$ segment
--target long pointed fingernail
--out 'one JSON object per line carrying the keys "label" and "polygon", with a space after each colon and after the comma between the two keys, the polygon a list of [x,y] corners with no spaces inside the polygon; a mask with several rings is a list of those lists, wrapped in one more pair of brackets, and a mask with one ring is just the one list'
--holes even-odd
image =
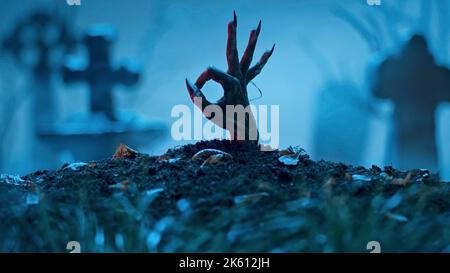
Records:
{"label": "long pointed fingernail", "polygon": [[237,27],[237,18],[236,13],[237,12],[233,11],[233,18],[234,26]]}
{"label": "long pointed fingernail", "polygon": [[189,94],[191,98],[193,97],[195,92],[192,86],[192,85],[188,79],[186,78],[185,80],[187,89],[188,89]]}
{"label": "long pointed fingernail", "polygon": [[256,33],[258,36],[261,30],[261,23],[262,25],[261,19],[259,22],[256,30]]}

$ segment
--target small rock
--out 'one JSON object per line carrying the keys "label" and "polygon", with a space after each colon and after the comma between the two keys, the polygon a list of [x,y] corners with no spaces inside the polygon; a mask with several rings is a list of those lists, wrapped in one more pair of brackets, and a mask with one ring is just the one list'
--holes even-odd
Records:
{"label": "small rock", "polygon": [[172,158],[168,160],[168,163],[172,164],[180,160],[180,158]]}
{"label": "small rock", "polygon": [[359,181],[363,181],[367,182],[371,181],[371,177],[365,175],[355,174],[353,175],[352,176],[352,180]]}
{"label": "small rock", "polygon": [[72,163],[64,167],[63,169],[72,169],[70,170],[75,171],[84,166],[86,166],[89,164],[82,162],[75,162],[77,163]]}
{"label": "small rock", "polygon": [[279,157],[278,160],[281,163],[285,165],[292,166],[298,165],[299,161],[299,155],[293,154],[289,154],[291,155],[284,155]]}
{"label": "small rock", "polygon": [[299,147],[292,147],[292,146],[287,149],[283,150],[280,150],[280,155],[284,155],[295,154],[302,156],[307,156],[307,154],[305,150]]}
{"label": "small rock", "polygon": [[388,180],[392,180],[393,178],[393,177],[385,172],[381,172],[383,173],[380,173],[380,175],[383,179]]}
{"label": "small rock", "polygon": [[302,156],[308,157],[304,149],[296,147],[290,147],[286,150],[282,150],[278,153],[281,155],[278,159],[279,162],[285,165],[292,166],[298,165],[300,156],[301,157]]}

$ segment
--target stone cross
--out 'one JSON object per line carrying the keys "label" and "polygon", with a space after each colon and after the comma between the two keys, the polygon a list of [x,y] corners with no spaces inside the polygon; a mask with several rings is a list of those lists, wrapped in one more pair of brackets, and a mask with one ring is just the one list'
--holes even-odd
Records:
{"label": "stone cross", "polygon": [[73,49],[76,43],[65,21],[43,10],[37,10],[18,22],[7,37],[3,41],[2,47],[12,55],[17,62],[27,67],[31,68],[33,75],[33,81],[32,85],[29,89],[33,91],[34,99],[34,115],[36,125],[43,123],[50,123],[56,121],[57,116],[56,105],[56,100],[52,84],[52,77],[61,64],[60,62],[62,55]]}
{"label": "stone cross", "polygon": [[437,64],[430,52],[425,38],[420,35],[414,35],[403,48],[399,54],[385,59],[380,65],[376,73],[373,92],[376,97],[391,100],[394,104],[394,113],[392,146],[387,150],[391,157],[387,163],[392,163],[397,167],[406,169],[413,168],[427,168],[435,171],[438,165],[437,160],[435,113],[436,108],[441,102],[450,101],[450,70]]}
{"label": "stone cross", "polygon": [[89,61],[87,66],[78,60],[72,58],[67,61],[63,69],[63,78],[66,83],[82,82],[86,82],[90,89],[90,109],[92,113],[103,114],[110,120],[117,120],[114,110],[115,110],[112,92],[115,85],[120,84],[130,86],[136,84],[140,78],[141,68],[135,64],[130,62],[117,65],[113,64],[111,56],[111,44],[115,41],[117,34],[115,28],[109,25],[95,25],[88,29],[83,41],[87,49]]}

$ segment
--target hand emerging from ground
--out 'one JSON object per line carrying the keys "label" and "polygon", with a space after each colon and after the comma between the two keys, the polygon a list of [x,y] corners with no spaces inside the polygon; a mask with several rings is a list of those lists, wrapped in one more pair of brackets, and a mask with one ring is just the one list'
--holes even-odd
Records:
{"label": "hand emerging from ground", "polygon": [[[201,109],[204,115],[218,126],[229,131],[232,140],[258,141],[259,137],[255,119],[252,112],[249,107],[249,102],[247,90],[247,84],[255,78],[260,72],[274,51],[275,44],[270,51],[265,52],[259,61],[254,66],[250,67],[258,38],[261,28],[261,20],[256,29],[251,31],[248,44],[240,63],[238,55],[236,38],[237,18],[234,12],[234,18],[228,25],[228,36],[226,54],[228,66],[228,72],[223,72],[216,68],[212,67],[207,68],[198,78],[194,85],[186,79],[186,84],[191,98],[195,105]],[[204,95],[201,89],[208,80],[212,80],[220,84],[224,90],[224,96],[215,103],[211,103]]]}

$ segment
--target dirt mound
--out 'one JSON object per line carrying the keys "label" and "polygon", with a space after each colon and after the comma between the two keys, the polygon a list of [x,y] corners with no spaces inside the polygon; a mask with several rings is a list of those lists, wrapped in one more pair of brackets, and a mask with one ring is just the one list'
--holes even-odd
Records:
{"label": "dirt mound", "polygon": [[79,241],[83,251],[151,251],[170,252],[174,251],[219,252],[252,251],[262,252],[347,251],[366,252],[366,243],[377,239],[386,251],[450,251],[449,216],[450,200],[448,183],[439,182],[438,177],[425,170],[398,171],[390,167],[381,168],[374,166],[370,169],[325,161],[313,162],[301,149],[293,148],[288,151],[261,152],[258,147],[244,143],[238,144],[227,141],[204,141],[191,145],[177,147],[158,157],[135,153],[125,153],[117,158],[92,162],[67,164],[55,171],[40,171],[21,177],[3,175],[0,179],[0,214],[3,224],[0,228],[0,251],[66,251],[67,241]]}

